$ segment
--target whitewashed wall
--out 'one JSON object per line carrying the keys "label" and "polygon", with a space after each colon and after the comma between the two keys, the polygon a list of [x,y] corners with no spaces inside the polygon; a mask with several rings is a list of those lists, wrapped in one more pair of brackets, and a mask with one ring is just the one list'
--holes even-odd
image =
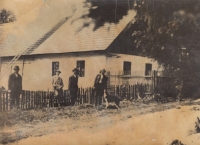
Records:
{"label": "whitewashed wall", "polygon": [[[95,77],[99,72],[102,68],[105,68],[106,58],[104,55],[75,55],[71,56],[67,55],[59,55],[59,54],[55,56],[46,55],[45,57],[43,56],[38,56],[32,59],[25,59],[23,74],[23,89],[26,90],[52,90],[52,62],[58,61],[59,63],[59,67],[62,73],[59,75],[63,78],[64,84],[64,89],[68,89],[68,81],[69,77],[73,74],[72,69],[76,67],[76,64],[77,60],[85,60],[85,77],[80,77],[79,80],[79,87],[89,87],[93,86],[94,81]],[[1,85],[5,87],[7,90],[8,82],[8,78],[11,73],[11,72],[15,72],[10,70],[3,78],[1,81]],[[2,65],[2,69],[0,70],[4,70],[4,69],[8,63],[9,60],[3,60]],[[22,67],[23,60],[19,60],[16,63],[21,69]],[[19,73],[22,74],[22,68]]]}
{"label": "whitewashed wall", "polygon": [[[130,61],[132,66],[131,67],[131,71],[135,71],[139,73],[145,73],[145,63],[152,63],[152,70],[158,70],[158,63],[149,58],[137,56],[121,54],[115,54],[111,56],[100,54],[84,54],[78,53],[73,55],[65,54],[43,55],[39,55],[34,57],[32,56],[27,59],[26,58],[24,62],[23,77],[23,90],[52,90],[52,62],[59,61],[59,67],[62,73],[59,75],[63,78],[64,84],[64,89],[68,89],[68,78],[73,74],[72,70],[76,65],[77,60],[85,60],[85,76],[79,78],[79,87],[92,87],[96,76],[100,70],[104,68],[112,74],[124,71],[123,70],[123,65],[124,61]],[[5,87],[7,90],[8,82],[8,77],[13,71],[11,68],[3,78],[0,85]],[[2,59],[2,64],[1,71],[3,71],[10,60],[11,59]],[[20,67],[19,73],[22,74],[23,60],[19,60],[15,63]],[[122,80],[118,79],[119,80],[110,80],[113,82],[120,84]]]}
{"label": "whitewashed wall", "polygon": [[[115,85],[127,84],[145,83],[149,83],[151,82],[150,79],[146,78],[144,78],[145,74],[145,69],[146,63],[148,63],[152,64],[152,70],[158,70],[159,66],[157,61],[155,61],[152,59],[145,57],[131,55],[121,54],[110,54],[112,55],[108,55],[106,59],[106,69],[111,72],[109,73],[113,76],[111,77],[110,78],[110,85]],[[113,77],[119,75],[123,75],[123,69],[124,61],[128,61],[131,62],[131,75],[134,76],[143,76],[143,77],[127,78],[125,81],[125,78]]]}
{"label": "whitewashed wall", "polygon": [[152,59],[145,57],[131,55],[121,54],[113,54],[113,56],[111,57],[107,57],[106,60],[106,66],[107,70],[108,70],[112,73],[117,72],[121,72],[123,71],[123,67],[124,61],[128,61],[131,62],[131,71],[135,71],[140,72],[145,72],[145,67],[146,63],[151,63],[152,65],[152,70],[156,70],[158,69],[158,65],[157,61],[155,61]]}

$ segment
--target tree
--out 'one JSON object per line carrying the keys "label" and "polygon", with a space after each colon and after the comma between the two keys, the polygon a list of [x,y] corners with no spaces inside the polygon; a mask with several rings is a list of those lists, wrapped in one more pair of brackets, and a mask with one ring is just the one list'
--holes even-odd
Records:
{"label": "tree", "polygon": [[16,19],[15,14],[14,16],[13,12],[10,11],[5,9],[2,9],[0,13],[0,24],[3,23],[7,23],[15,21]]}
{"label": "tree", "polygon": [[89,7],[89,14],[84,15],[82,18],[88,17],[93,19],[95,22],[95,24],[94,31],[100,27],[104,25],[104,23],[108,22],[109,23],[118,23],[123,17],[124,16],[128,14],[128,10],[132,8],[133,8],[133,0],[86,0],[85,5],[85,7]]}
{"label": "tree", "polygon": [[132,40],[133,44],[132,49],[134,49],[138,54],[147,56],[153,58],[165,67],[169,72],[177,77],[183,85],[183,90],[186,92],[181,94],[187,96],[190,94],[197,92],[200,85],[200,43],[199,39],[200,31],[200,0],[127,0],[129,1],[121,0],[86,0],[91,4],[90,12],[87,16],[92,18],[96,21],[96,26],[94,30],[102,26],[106,22],[114,23],[118,23],[121,18],[126,15],[129,9],[133,9],[136,11],[135,22],[130,29],[132,36]]}
{"label": "tree", "polygon": [[200,77],[199,79],[200,71],[200,42],[198,39],[200,32],[200,0],[164,0],[160,1],[156,0],[143,0],[141,1],[135,1],[134,8],[137,12],[137,14],[135,18],[136,22],[135,24],[139,26],[139,29],[134,32],[135,38],[138,37],[135,41],[137,48],[140,52],[157,60],[162,64],[182,82],[184,92],[182,92],[182,96],[187,96],[197,92],[200,82]]}

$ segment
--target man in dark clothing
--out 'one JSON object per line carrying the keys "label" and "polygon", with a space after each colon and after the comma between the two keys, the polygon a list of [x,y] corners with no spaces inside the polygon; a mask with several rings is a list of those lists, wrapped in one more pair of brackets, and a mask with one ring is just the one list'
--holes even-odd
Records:
{"label": "man in dark clothing", "polygon": [[74,74],[71,76],[70,75],[68,86],[69,92],[70,90],[71,102],[72,106],[74,106],[77,99],[78,87],[78,80],[79,70],[76,68],[75,68],[72,70]]}
{"label": "man in dark clothing", "polygon": [[20,74],[18,73],[19,71],[19,66],[15,66],[14,69],[15,72],[9,76],[8,85],[8,92],[10,93],[11,103],[11,110],[13,107],[14,106],[18,108],[19,108],[20,95],[22,90],[22,78]]}
{"label": "man in dark clothing", "polygon": [[107,79],[108,79],[105,75],[106,70],[104,69],[102,70],[101,70],[99,74],[96,76],[94,84],[95,93],[96,93],[95,99],[96,99],[95,103],[96,107],[97,105],[101,105],[102,103],[102,99],[104,92],[104,90],[107,90]]}

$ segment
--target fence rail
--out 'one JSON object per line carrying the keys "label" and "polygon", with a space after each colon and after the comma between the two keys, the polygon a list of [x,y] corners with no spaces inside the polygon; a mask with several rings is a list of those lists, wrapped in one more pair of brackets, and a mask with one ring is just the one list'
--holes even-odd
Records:
{"label": "fence rail", "polygon": [[[26,110],[40,108],[46,108],[57,107],[58,105],[58,98],[54,96],[54,93],[50,91],[35,91],[23,90],[21,96],[20,94],[19,109]],[[123,99],[129,100],[131,99],[135,100],[137,99],[139,95],[146,94],[151,94],[153,91],[152,85],[146,84],[136,84],[134,85],[123,85],[119,86],[119,85],[115,86],[111,86],[107,89],[109,94],[114,95],[120,96]],[[93,88],[89,87],[90,88],[79,88],[78,95],[76,103],[77,105],[82,104],[88,103],[91,104],[95,104],[95,92]],[[11,101],[10,94],[6,91],[0,91],[0,111],[10,110],[11,108]],[[63,93],[63,97],[61,97],[61,105],[63,106],[67,106],[71,105],[71,99],[70,94],[68,90],[64,90]]]}
{"label": "fence rail", "polygon": [[[131,100],[129,99],[134,100],[138,99],[138,97],[143,97],[146,95],[150,95],[156,93],[168,94],[173,93],[175,94],[176,90],[175,89],[175,85],[173,84],[175,77],[171,77],[157,76],[155,71],[154,70],[154,75],[149,78],[145,78],[144,77],[145,81],[138,82],[138,79],[136,82],[132,81],[133,85],[129,85],[130,81],[130,78],[124,81],[129,81],[129,83],[124,83],[120,85],[113,85],[109,83],[108,82],[108,86],[107,90],[109,94],[114,95],[120,96],[122,99]],[[50,91],[35,91],[23,90],[21,95],[20,96],[19,108],[25,110],[39,108],[44,108],[57,107],[58,105],[58,98],[54,96],[54,93]],[[79,88],[78,93],[76,104],[85,104],[83,103],[95,104],[95,92],[93,88],[91,87],[87,87],[89,88]],[[6,91],[0,90],[0,111],[10,110],[11,108],[11,99],[9,93]],[[68,90],[64,90],[63,93],[61,100],[61,105],[65,106],[69,106],[71,103],[71,99],[70,94]],[[113,79],[111,75],[109,79]],[[116,84],[121,84],[119,83],[113,83]]]}

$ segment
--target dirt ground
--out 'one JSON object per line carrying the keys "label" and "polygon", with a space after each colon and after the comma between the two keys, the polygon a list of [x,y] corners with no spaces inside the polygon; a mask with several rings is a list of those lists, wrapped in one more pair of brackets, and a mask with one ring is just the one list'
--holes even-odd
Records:
{"label": "dirt ground", "polygon": [[0,113],[0,144],[19,145],[29,145],[27,144],[36,145],[75,145],[79,144],[104,145],[113,145],[111,144],[120,145],[170,145],[172,141],[178,139],[184,144],[191,145],[200,145],[200,133],[195,133],[195,122],[197,117],[200,116],[200,100],[192,101],[191,99],[183,102],[175,102],[162,104],[152,103],[144,104],[142,101],[134,102],[125,101],[121,102],[121,109],[104,109],[104,105],[97,108],[90,105],[81,105],[72,107],[54,108],[49,108],[25,111],[18,110],[14,110]]}

